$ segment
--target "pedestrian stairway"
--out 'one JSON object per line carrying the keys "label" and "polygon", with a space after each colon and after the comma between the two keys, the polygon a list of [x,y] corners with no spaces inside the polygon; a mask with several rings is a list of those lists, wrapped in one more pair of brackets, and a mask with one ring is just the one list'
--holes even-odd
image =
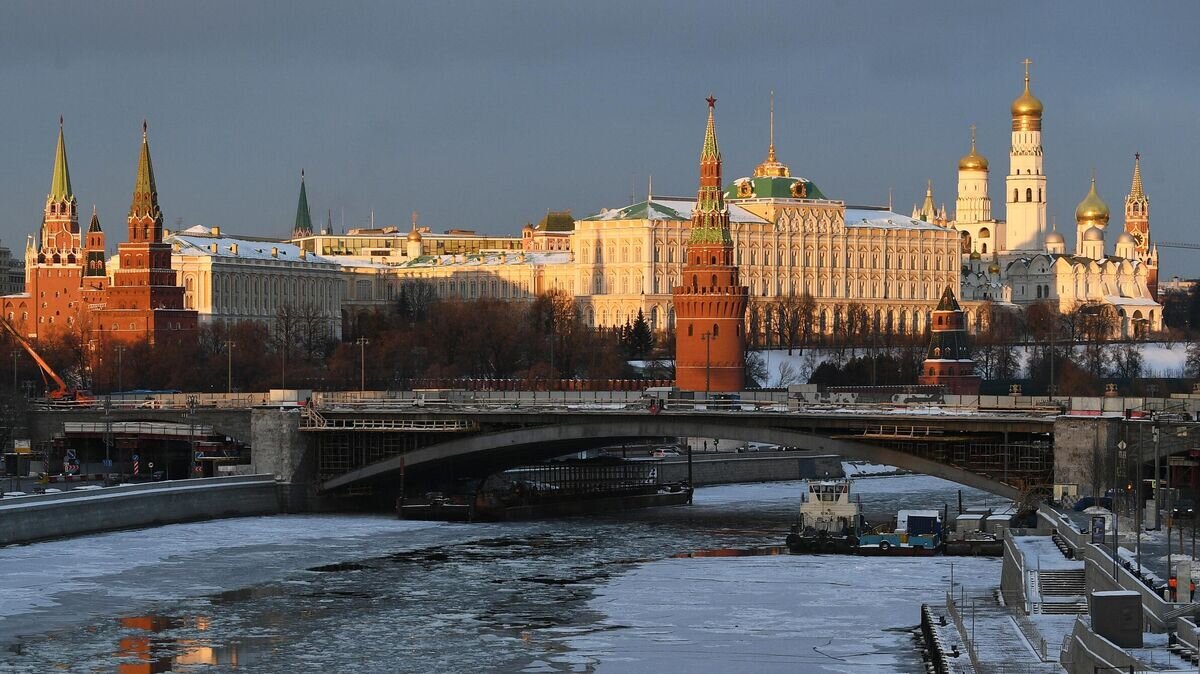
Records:
{"label": "pedestrian stairway", "polygon": [[1027,570],[1027,591],[1029,597],[1034,598],[1031,602],[1031,613],[1036,614],[1066,615],[1083,614],[1088,613],[1088,604],[1086,598],[1086,586],[1085,571],[1081,568],[1066,570]]}

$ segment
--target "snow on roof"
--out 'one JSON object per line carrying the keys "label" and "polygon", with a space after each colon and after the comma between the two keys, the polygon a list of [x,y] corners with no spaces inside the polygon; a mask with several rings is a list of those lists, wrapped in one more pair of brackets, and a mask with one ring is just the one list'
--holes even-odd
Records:
{"label": "snow on roof", "polygon": [[566,251],[528,252],[512,251],[503,253],[493,252],[463,255],[425,255],[397,265],[392,265],[406,268],[419,267],[478,267],[508,265],[541,265],[564,264],[571,262],[572,254]]}
{"label": "snow on roof", "polygon": [[[225,236],[212,236],[210,229],[198,225],[181,232],[175,232],[166,237],[165,243],[181,244],[176,254],[254,260],[275,260],[320,265],[335,265],[339,263],[335,260],[309,253],[302,259],[300,246],[283,241],[263,240]],[[214,243],[218,249],[213,251]],[[272,255],[273,249],[278,254]],[[236,244],[236,254],[233,248]]]}
{"label": "snow on roof", "polygon": [[[640,202],[618,209],[610,209],[583,219],[591,221],[630,220],[655,220],[686,221],[691,220],[695,204],[695,199],[667,198]],[[731,222],[748,223],[767,223],[764,219],[735,204],[727,204]]]}
{"label": "snow on roof", "polygon": [[844,214],[845,227],[861,227],[883,229],[942,230],[942,227],[906,216],[881,208],[877,209],[857,207],[853,208],[847,207]]}
{"label": "snow on roof", "polygon": [[1106,303],[1123,306],[1140,306],[1156,308],[1160,305],[1154,299],[1139,297],[1137,298],[1106,295],[1104,299]]}

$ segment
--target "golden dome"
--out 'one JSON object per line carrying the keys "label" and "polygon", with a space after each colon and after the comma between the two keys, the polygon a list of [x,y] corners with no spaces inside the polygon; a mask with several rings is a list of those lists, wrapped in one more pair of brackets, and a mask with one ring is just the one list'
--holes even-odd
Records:
{"label": "golden dome", "polygon": [[409,232],[407,236],[407,240],[411,242],[420,242],[422,239],[421,235],[415,228]]}
{"label": "golden dome", "polygon": [[1043,108],[1043,103],[1030,92],[1030,81],[1027,67],[1025,79],[1025,89],[1021,96],[1015,99],[1010,107],[1013,120],[1012,127],[1013,131],[1023,131],[1027,130],[1040,131]]}
{"label": "golden dome", "polygon": [[1091,186],[1087,195],[1078,205],[1075,212],[1077,224],[1094,224],[1102,227],[1108,224],[1110,216],[1109,206],[1097,195],[1094,176],[1091,181]]}
{"label": "golden dome", "polygon": [[988,162],[986,158],[977,152],[975,135],[976,127],[972,123],[971,128],[971,148],[969,153],[961,158],[958,164],[959,171],[968,170],[975,170],[988,171]]}
{"label": "golden dome", "polygon": [[962,157],[958,164],[959,171],[966,170],[976,170],[987,171],[989,166],[988,161],[985,157],[977,152],[973,144],[970,152]]}
{"label": "golden dome", "polygon": [[977,250],[973,250],[970,254],[969,258],[972,260],[978,260],[982,259],[980,254]]}

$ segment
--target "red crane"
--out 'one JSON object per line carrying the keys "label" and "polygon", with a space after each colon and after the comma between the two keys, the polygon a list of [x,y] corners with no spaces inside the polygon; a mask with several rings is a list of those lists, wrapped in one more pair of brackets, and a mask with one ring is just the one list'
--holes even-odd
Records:
{"label": "red crane", "polygon": [[0,316],[0,322],[7,331],[26,351],[39,367],[47,390],[47,397],[54,401],[66,401],[87,402],[94,401],[94,396],[88,391],[68,386],[65,382],[22,335],[14,328],[8,320]]}

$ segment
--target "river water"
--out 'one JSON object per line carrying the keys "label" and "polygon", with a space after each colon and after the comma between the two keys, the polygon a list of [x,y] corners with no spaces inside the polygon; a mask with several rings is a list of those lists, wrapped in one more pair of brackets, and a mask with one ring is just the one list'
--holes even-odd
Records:
{"label": "river water", "polygon": [[[998,584],[999,560],[955,558],[869,558],[762,554],[781,543],[795,514],[803,483],[715,486],[696,490],[695,504],[613,515],[528,523],[466,524],[403,522],[380,516],[277,516],[177,525],[0,549],[0,672],[467,672],[658,672],[685,669],[695,672],[918,672],[924,670],[912,638],[921,603],[943,600],[953,565],[956,582],[982,588]],[[926,476],[859,478],[854,486],[869,514],[885,518],[899,508],[956,506],[958,486]],[[987,495],[964,489],[968,504],[984,504]]]}

